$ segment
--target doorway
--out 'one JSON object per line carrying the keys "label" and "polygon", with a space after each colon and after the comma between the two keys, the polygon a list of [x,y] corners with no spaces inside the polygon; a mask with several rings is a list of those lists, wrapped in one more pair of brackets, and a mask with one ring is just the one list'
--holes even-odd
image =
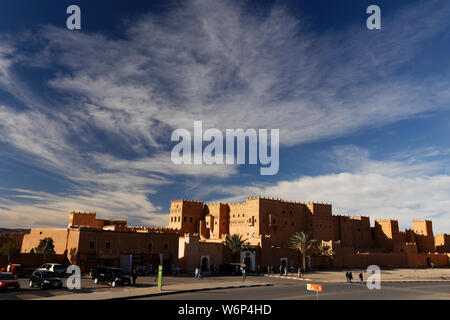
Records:
{"label": "doorway", "polygon": [[202,256],[201,261],[201,265],[202,271],[206,272],[209,271],[209,256]]}

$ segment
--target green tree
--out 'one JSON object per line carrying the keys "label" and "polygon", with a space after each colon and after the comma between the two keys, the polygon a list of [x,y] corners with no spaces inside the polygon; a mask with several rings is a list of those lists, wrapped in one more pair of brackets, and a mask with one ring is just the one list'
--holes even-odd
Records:
{"label": "green tree", "polygon": [[13,255],[17,250],[17,249],[14,243],[10,241],[8,241],[4,243],[0,249],[0,254],[1,254],[8,257],[8,263],[12,262],[11,261],[11,255]]}
{"label": "green tree", "polygon": [[335,254],[331,247],[329,245],[322,243],[320,243],[314,248],[316,252],[316,255],[321,256],[323,261],[327,258],[331,259],[330,260],[334,259]]}
{"label": "green tree", "polygon": [[[242,235],[235,234],[231,235],[227,235],[225,241],[225,245],[231,250],[233,257],[233,262],[236,262],[236,260],[239,260],[239,255],[241,251],[253,251],[253,250],[252,246],[251,248],[248,243],[246,243],[248,239],[244,239],[243,240]],[[238,257],[238,259],[235,258]]]}
{"label": "green tree", "polygon": [[313,247],[316,242],[316,240],[312,239],[310,234],[303,232],[296,232],[291,238],[289,242],[289,244],[290,248],[298,250],[300,253],[302,258],[302,262],[303,270],[306,270],[306,254],[309,249],[313,248]]}
{"label": "green tree", "polygon": [[38,246],[36,247],[34,251],[36,254],[43,255],[44,261],[45,264],[45,260],[46,256],[55,254],[54,246],[54,242],[52,238],[50,237],[46,237],[48,238],[41,239]]}

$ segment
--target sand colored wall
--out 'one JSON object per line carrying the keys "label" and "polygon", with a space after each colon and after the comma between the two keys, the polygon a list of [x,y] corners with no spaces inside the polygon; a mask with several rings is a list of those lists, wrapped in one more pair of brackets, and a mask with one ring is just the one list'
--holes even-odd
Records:
{"label": "sand colored wall", "polygon": [[442,253],[450,253],[450,234],[439,234],[435,236],[435,247],[437,252]]}
{"label": "sand colored wall", "polygon": [[413,220],[413,229],[416,235],[416,240],[418,247],[418,251],[425,253],[430,252],[434,252],[435,250],[434,237],[432,227],[432,222],[429,220]]}
{"label": "sand colored wall", "polygon": [[29,253],[33,250],[38,246],[40,240],[49,237],[53,239],[56,254],[66,254],[67,244],[69,233],[69,229],[48,229],[40,228],[38,229],[31,229],[30,234],[25,234],[23,240],[21,249],[21,253]]}
{"label": "sand colored wall", "polygon": [[388,250],[392,250],[400,244],[401,237],[399,233],[398,221],[391,219],[387,219],[385,220],[375,220],[374,234],[375,246],[378,248],[383,248]]}
{"label": "sand colored wall", "polygon": [[204,209],[203,202],[199,201],[181,200],[172,200],[171,204],[168,228],[177,229],[179,230],[180,235],[184,235],[185,233],[192,234],[199,232],[199,222],[204,219]]}

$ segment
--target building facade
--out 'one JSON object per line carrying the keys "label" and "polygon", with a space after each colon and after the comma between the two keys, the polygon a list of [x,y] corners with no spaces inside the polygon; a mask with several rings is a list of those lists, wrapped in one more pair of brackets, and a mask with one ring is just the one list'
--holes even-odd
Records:
{"label": "building facade", "polygon": [[[448,250],[448,238],[437,236],[440,242],[440,254],[436,251],[431,220],[413,220],[413,230],[400,231],[397,219],[378,220],[371,226],[369,217],[336,215],[332,215],[332,205],[327,203],[306,203],[286,201],[278,199],[259,197],[249,197],[242,203],[216,203],[208,204],[201,201],[185,200],[172,200],[168,228],[178,230],[180,236],[179,255],[180,264],[184,270],[191,271],[198,266],[208,269],[212,265],[231,262],[230,253],[224,245],[226,235],[239,234],[254,248],[254,252],[241,252],[240,262],[244,262],[251,271],[262,270],[269,266],[276,268],[287,266],[295,271],[300,262],[298,253],[288,247],[288,243],[293,234],[297,232],[310,233],[313,239],[327,243],[336,254],[335,258],[325,263],[335,267],[363,267],[374,264],[386,267],[416,267],[429,265],[432,261],[435,265],[448,265],[448,256],[444,251]],[[307,258],[307,265],[312,266],[323,265],[324,259],[311,253]]]}
{"label": "building facade", "polygon": [[21,250],[22,254],[33,253],[40,240],[50,236],[54,240],[55,254],[65,256],[67,263],[79,265],[83,273],[87,272],[97,265],[105,266],[121,267],[128,270],[131,266],[145,266],[147,270],[155,270],[159,264],[163,265],[165,270],[170,271],[178,262],[178,233],[173,230],[162,228],[134,227],[127,226],[127,221],[103,220],[97,219],[95,213],[86,213],[72,212],[70,215],[68,228],[42,229],[31,229],[30,233],[24,236]]}

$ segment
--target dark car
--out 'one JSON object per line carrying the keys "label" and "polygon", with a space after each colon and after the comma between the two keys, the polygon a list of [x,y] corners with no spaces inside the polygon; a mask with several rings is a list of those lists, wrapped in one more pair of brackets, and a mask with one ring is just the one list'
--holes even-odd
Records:
{"label": "dark car", "polygon": [[0,274],[0,291],[4,291],[9,289],[16,290],[20,290],[20,286],[19,282],[12,273],[8,273],[2,272]]}
{"label": "dark car", "polygon": [[96,284],[101,283],[109,283],[112,287],[116,287],[118,285],[131,284],[131,280],[129,275],[120,268],[104,267],[96,267],[92,272],[92,278]]}
{"label": "dark car", "polygon": [[62,288],[62,280],[59,278],[57,276],[54,272],[41,270],[37,270],[32,273],[29,283],[29,286],[32,287],[37,285],[38,286],[42,289],[49,288],[58,288],[56,289]]}
{"label": "dark car", "polygon": [[238,276],[242,274],[241,268],[241,264],[237,263],[226,263],[228,264],[223,264],[219,266],[219,272],[221,275],[225,275]]}

